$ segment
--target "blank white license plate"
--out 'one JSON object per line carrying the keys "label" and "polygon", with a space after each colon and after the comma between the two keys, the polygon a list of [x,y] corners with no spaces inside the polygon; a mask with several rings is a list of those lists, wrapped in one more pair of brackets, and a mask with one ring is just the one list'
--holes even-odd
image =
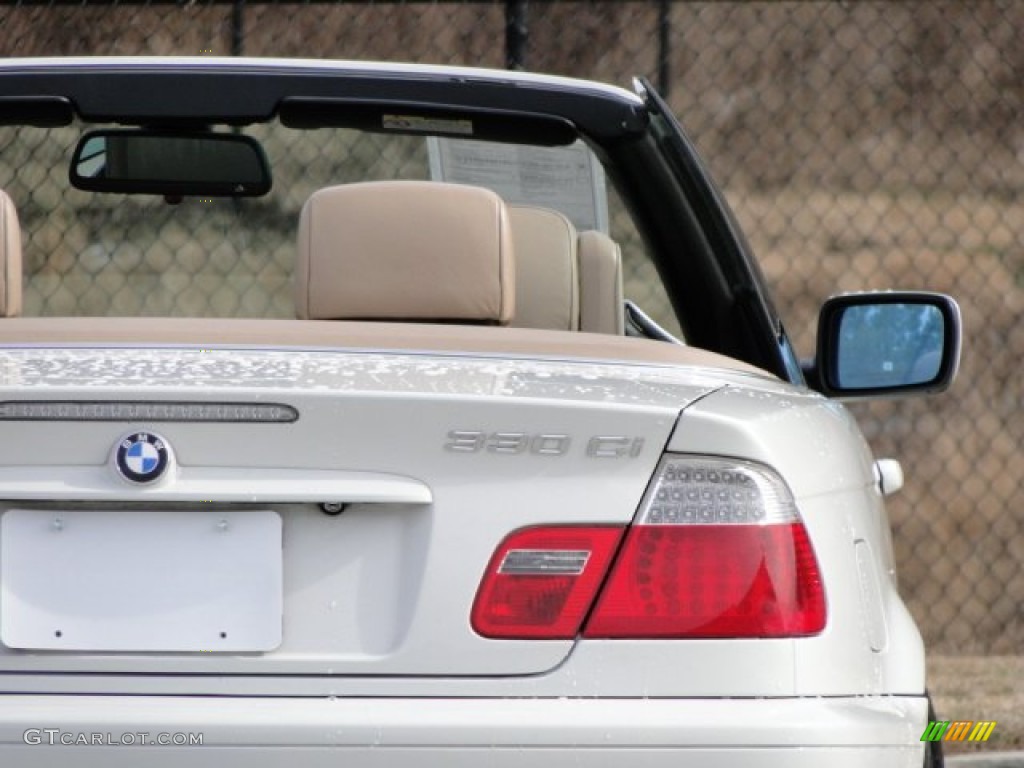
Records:
{"label": "blank white license plate", "polygon": [[282,528],[280,515],[272,511],[73,511],[9,510],[0,519],[0,642],[11,648],[95,651],[267,652],[280,645],[282,620]]}

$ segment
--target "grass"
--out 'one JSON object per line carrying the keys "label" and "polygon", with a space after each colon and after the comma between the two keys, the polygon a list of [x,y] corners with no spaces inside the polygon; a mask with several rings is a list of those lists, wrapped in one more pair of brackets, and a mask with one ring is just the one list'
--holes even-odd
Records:
{"label": "grass", "polygon": [[944,746],[948,754],[984,751],[1008,751],[1024,749],[1024,656],[936,656],[928,658],[929,687],[933,697],[937,715],[940,720],[995,720],[997,724],[989,741],[981,744],[965,742],[946,742]]}

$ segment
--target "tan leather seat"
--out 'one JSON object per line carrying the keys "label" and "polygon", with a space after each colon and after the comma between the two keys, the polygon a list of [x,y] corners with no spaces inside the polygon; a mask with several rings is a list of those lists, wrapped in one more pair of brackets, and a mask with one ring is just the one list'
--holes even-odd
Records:
{"label": "tan leather seat", "polygon": [[586,231],[579,234],[578,249],[580,284],[580,331],[620,335],[624,334],[623,283],[621,249],[615,241],[598,231]]}
{"label": "tan leather seat", "polygon": [[16,210],[12,200],[4,191],[0,189],[0,317],[13,317],[20,314],[22,305],[22,256],[20,227]]}
{"label": "tan leather seat", "polygon": [[516,257],[516,314],[511,324],[515,327],[566,330],[579,330],[579,281],[577,263],[577,231],[567,217],[553,210],[525,205],[508,205]]}
{"label": "tan leather seat", "polygon": [[329,187],[315,192],[304,205],[300,217],[295,293],[298,318],[469,322],[506,324],[514,317],[515,283],[513,248],[507,208],[499,196],[484,188],[425,181],[380,181]]}
{"label": "tan leather seat", "polygon": [[597,230],[578,233],[566,216],[553,210],[527,205],[509,205],[516,256],[517,286],[517,312],[512,324],[517,327],[583,331],[619,335],[624,333],[622,262],[620,248],[612,239]]}

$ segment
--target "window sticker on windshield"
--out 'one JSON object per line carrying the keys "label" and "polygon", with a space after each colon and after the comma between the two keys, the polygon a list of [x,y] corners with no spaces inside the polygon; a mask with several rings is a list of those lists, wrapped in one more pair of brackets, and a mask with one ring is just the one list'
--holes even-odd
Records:
{"label": "window sticker on windshield", "polygon": [[383,114],[382,119],[382,125],[384,129],[389,130],[425,133],[438,133],[470,136],[474,134],[473,121],[461,119],[430,118],[420,116]]}
{"label": "window sticker on windshield", "polygon": [[579,141],[564,147],[539,147],[432,137],[427,137],[431,177],[435,180],[469,184],[485,187],[497,193],[508,203],[535,205],[555,209],[567,216],[579,231],[596,229],[608,234],[608,203],[603,168],[586,145]]}

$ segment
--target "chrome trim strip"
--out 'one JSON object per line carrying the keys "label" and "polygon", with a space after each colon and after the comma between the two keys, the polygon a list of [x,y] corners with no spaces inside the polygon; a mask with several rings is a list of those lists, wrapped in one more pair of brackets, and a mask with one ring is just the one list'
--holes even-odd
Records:
{"label": "chrome trim strip", "polygon": [[518,549],[507,552],[498,570],[499,575],[580,575],[584,570],[591,554],[589,550],[536,550]]}
{"label": "chrome trim strip", "polygon": [[59,400],[0,400],[0,421],[63,421],[140,422],[262,423],[293,423],[299,419],[299,410],[286,404],[276,403],[166,401]]}

